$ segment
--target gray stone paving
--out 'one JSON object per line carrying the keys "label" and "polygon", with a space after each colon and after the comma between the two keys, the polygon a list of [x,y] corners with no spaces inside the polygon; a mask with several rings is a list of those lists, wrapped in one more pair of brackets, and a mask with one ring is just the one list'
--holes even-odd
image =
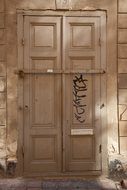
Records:
{"label": "gray stone paving", "polygon": [[0,190],[115,190],[117,189],[115,184],[113,181],[105,179],[103,180],[78,180],[80,179],[72,180],[52,180],[47,180],[23,179],[1,179],[0,182]]}
{"label": "gray stone paving", "polygon": [[99,181],[79,180],[73,180],[61,181],[57,180],[59,181],[46,181],[42,183],[42,189],[45,190],[110,190],[108,189],[113,190],[117,189],[116,188],[115,184],[110,182],[111,183],[107,182],[103,181],[104,182]]}

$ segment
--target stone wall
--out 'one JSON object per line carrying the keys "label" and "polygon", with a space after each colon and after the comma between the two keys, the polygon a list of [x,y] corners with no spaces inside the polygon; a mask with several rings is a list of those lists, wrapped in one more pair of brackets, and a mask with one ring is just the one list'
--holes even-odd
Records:
{"label": "stone wall", "polygon": [[118,19],[118,91],[119,99],[118,97],[119,109],[119,129],[120,147],[120,154],[126,155],[127,153],[127,1],[123,0],[119,0]]}
{"label": "stone wall", "polygon": [[[118,62],[118,108],[119,128],[119,155],[114,156],[114,162],[111,161],[111,162],[112,167],[114,163],[114,176],[117,175],[115,176],[122,177],[127,177],[127,1],[125,0],[119,0],[118,3],[118,56],[117,54]],[[112,168],[111,166],[110,170]]]}
{"label": "stone wall", "polygon": [[6,130],[7,132],[6,123],[6,89],[6,35],[5,18],[5,4],[4,0],[0,0],[0,167],[2,171],[5,170],[6,164]]}

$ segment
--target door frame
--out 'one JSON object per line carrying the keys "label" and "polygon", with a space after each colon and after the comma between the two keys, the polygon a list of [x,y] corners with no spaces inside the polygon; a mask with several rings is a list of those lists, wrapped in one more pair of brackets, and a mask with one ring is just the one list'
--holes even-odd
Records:
{"label": "door frame", "polygon": [[[100,43],[101,47],[101,63],[102,69],[106,70],[106,20],[106,16],[107,12],[103,10],[103,11],[99,10],[99,11],[69,11],[49,11],[45,10],[41,11],[31,11],[17,10],[17,31],[18,59],[18,64],[17,68],[18,70],[22,70],[23,69],[24,45],[25,41],[24,36],[24,16],[76,16],[80,17],[84,16],[89,17],[93,16],[100,17],[101,35],[101,39]],[[102,142],[102,160],[104,161],[101,161],[102,167],[102,171],[94,171],[79,173],[74,173],[73,171],[73,175],[103,175],[107,175],[108,171],[108,166],[107,139],[107,113],[106,104],[107,100],[106,89],[106,83],[107,75],[105,72],[105,74],[101,76],[101,105],[105,104],[104,105],[103,109],[101,109],[101,116],[102,134],[102,138],[101,136]],[[23,157],[24,152],[23,143],[24,143],[23,136],[24,132],[23,117],[24,108],[23,107],[23,80],[19,78],[18,81],[18,107],[17,105],[18,113],[18,163],[17,172],[18,176],[23,176],[24,174],[24,161]],[[61,173],[57,175],[60,176],[72,176],[72,174],[68,173],[64,174]]]}

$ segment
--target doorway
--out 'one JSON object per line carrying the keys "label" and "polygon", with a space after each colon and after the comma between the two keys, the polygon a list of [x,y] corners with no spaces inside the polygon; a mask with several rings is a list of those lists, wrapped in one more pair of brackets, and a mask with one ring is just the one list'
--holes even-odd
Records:
{"label": "doorway", "polygon": [[105,104],[102,94],[104,93],[105,79],[105,61],[103,55],[106,53],[104,48],[103,39],[106,37],[102,33],[102,28],[105,23],[102,20],[101,16],[98,16],[98,12],[92,12],[88,14],[72,14],[42,15],[25,15],[23,22],[23,63],[22,68],[18,73],[23,85],[23,151],[24,173],[31,174],[41,173],[39,174],[68,173],[75,172],[82,173],[88,171],[102,171],[101,163],[102,146],[101,139],[103,126],[102,125],[102,117],[101,113]]}

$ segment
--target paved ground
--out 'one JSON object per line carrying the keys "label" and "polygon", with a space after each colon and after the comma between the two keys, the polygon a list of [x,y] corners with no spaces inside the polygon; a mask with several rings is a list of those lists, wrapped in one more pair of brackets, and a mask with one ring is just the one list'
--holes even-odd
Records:
{"label": "paved ground", "polygon": [[0,182],[0,190],[114,190],[119,189],[116,187],[116,183],[112,181],[107,179],[96,180],[92,180],[74,179],[70,179],[50,180],[44,180],[26,179],[18,178],[16,179],[1,179]]}

